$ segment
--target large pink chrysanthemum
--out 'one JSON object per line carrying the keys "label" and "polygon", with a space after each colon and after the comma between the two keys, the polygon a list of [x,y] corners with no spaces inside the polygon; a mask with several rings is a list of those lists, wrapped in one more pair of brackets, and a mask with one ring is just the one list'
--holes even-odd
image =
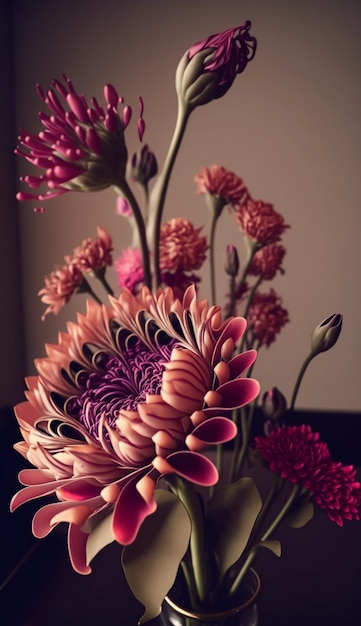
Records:
{"label": "large pink chrysanthemum", "polygon": [[272,204],[264,202],[260,200],[255,200],[248,196],[245,202],[239,205],[236,210],[236,219],[243,233],[251,240],[261,245],[266,245],[279,241],[283,233],[290,226],[285,223],[283,216],[276,211]]}
{"label": "large pink chrysanthemum", "polygon": [[262,345],[269,347],[276,339],[276,335],[280,333],[282,329],[289,321],[288,311],[282,305],[282,298],[276,293],[274,289],[270,289],[267,293],[256,292],[252,300],[247,316],[249,330],[257,341]]}
{"label": "large pink chrysanthemum", "polygon": [[342,527],[344,519],[360,519],[358,508],[361,504],[361,483],[355,480],[356,472],[352,466],[344,466],[333,461],[326,444],[319,441],[319,433],[313,433],[309,425],[277,427],[270,432],[268,437],[256,437],[255,443],[262,456],[269,464],[271,470],[281,475],[282,478],[301,485],[312,493],[316,504],[327,511],[328,517]]}
{"label": "large pink chrysanthemum", "polygon": [[195,228],[192,222],[184,218],[173,218],[161,225],[159,249],[159,262],[161,271],[165,270],[173,272],[180,270],[186,272],[192,271],[201,267],[205,260],[208,246],[206,237],[200,235],[201,228]]}
{"label": "large pink chrysanthemum", "polygon": [[[37,176],[31,175],[21,178],[33,191],[45,185],[49,188],[46,192],[21,192],[16,195],[18,200],[38,199],[43,200],[55,197],[69,191],[91,191],[104,189],[112,185],[120,186],[124,180],[127,160],[127,150],[124,138],[124,130],[129,123],[131,116],[131,107],[125,106],[120,116],[117,108],[123,101],[113,86],[109,84],[104,86],[105,108],[92,97],[89,104],[85,98],[77,93],[70,79],[64,76],[64,82],[53,80],[50,89],[46,92],[37,84],[37,90],[39,95],[49,109],[51,115],[39,112],[39,117],[44,129],[35,136],[21,129],[19,137],[20,146],[15,150],[16,154],[24,157],[33,165],[44,172]],[[142,115],[143,106],[141,101],[139,124],[143,124]]]}
{"label": "large pink chrysanthemum", "polygon": [[215,196],[220,199],[224,204],[237,205],[241,203],[249,193],[242,179],[233,172],[228,170],[222,166],[216,165],[211,166],[201,168],[200,172],[195,176],[194,180],[196,184],[196,192]]}
{"label": "large pink chrysanthemum", "polygon": [[123,545],[133,541],[145,517],[154,512],[156,505],[153,493],[159,476],[175,473],[197,484],[210,486],[218,481],[218,475],[213,463],[201,453],[205,447],[232,439],[236,433],[236,427],[230,416],[233,410],[253,400],[259,392],[258,381],[241,376],[255,360],[255,350],[233,356],[235,344],[244,333],[246,322],[243,318],[232,318],[222,323],[220,307],[208,307],[207,301],[197,301],[194,287],[189,287],[182,302],[174,298],[172,290],[160,291],[155,295],[144,287],[137,297],[125,291],[106,308],[89,301],[87,315],[78,314],[78,324],[68,323],[68,333],[60,334],[58,345],[47,345],[47,357],[36,361],[38,375],[28,378],[27,400],[15,408],[23,439],[15,448],[37,468],[20,471],[19,479],[26,487],[15,495],[11,506],[12,510],[31,499],[55,493],[60,501],[46,505],[34,515],[33,532],[38,537],[45,537],[60,521],[69,523],[69,550],[74,568],[84,574],[91,570],[85,565],[85,548],[89,531],[108,511],[112,511],[112,530],[115,539]]}

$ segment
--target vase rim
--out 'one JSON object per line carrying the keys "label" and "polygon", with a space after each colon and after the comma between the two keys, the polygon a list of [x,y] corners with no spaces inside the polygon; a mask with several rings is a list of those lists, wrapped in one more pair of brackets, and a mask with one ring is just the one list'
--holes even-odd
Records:
{"label": "vase rim", "polygon": [[239,605],[223,611],[208,613],[204,613],[190,610],[176,603],[169,596],[165,596],[165,600],[169,606],[181,615],[185,617],[195,618],[201,620],[216,621],[220,619],[225,619],[238,613],[246,611],[255,601],[259,594],[261,586],[260,578],[257,572],[252,568],[249,569],[250,573],[252,573],[256,583],[255,589],[250,597]]}

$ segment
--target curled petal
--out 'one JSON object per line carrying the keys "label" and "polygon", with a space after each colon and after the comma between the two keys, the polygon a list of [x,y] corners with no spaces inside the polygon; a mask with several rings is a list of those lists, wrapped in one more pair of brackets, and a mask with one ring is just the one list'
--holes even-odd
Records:
{"label": "curled petal", "polygon": [[217,483],[218,479],[218,474],[217,470],[212,462],[204,456],[195,452],[187,451],[183,451],[179,452],[176,452],[168,456],[167,459],[168,464],[172,467],[174,473],[199,485],[207,486],[211,486]]}
{"label": "curled petal", "polygon": [[134,540],[142,523],[145,518],[156,510],[156,503],[154,499],[146,501],[139,492],[136,487],[138,479],[129,481],[122,490],[115,505],[112,522],[112,526],[114,537],[120,544],[125,545],[131,544]]}
{"label": "curled petal", "polygon": [[260,391],[260,384],[254,379],[241,378],[239,379],[230,381],[219,387],[217,391],[220,395],[222,399],[221,407],[229,410],[235,408],[239,408],[253,401],[258,395]]}

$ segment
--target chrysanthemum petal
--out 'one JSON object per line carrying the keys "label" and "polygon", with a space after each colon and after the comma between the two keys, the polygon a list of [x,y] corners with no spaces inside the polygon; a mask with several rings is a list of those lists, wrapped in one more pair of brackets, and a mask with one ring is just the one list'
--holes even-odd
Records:
{"label": "chrysanthemum petal", "polygon": [[167,457],[168,464],[173,468],[174,473],[199,485],[208,486],[214,485],[218,480],[218,472],[214,465],[209,459],[202,455],[191,451],[175,452]]}
{"label": "chrysanthemum petal", "polygon": [[136,485],[138,478],[135,480],[130,480],[122,490],[115,505],[112,522],[113,533],[116,540],[123,545],[127,545],[133,542],[144,519],[149,515],[154,512],[156,508],[156,504],[155,500],[146,501],[137,490]]}

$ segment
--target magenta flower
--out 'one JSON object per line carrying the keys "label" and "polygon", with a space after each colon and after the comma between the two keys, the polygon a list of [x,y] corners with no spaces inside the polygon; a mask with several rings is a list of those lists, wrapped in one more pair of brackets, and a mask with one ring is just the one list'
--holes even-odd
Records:
{"label": "magenta flower", "polygon": [[145,287],[137,297],[125,291],[106,308],[89,301],[86,315],[79,314],[77,324],[68,324],[68,333],[60,334],[59,345],[47,345],[47,357],[36,361],[37,375],[27,379],[27,400],[15,408],[23,439],[14,447],[37,468],[20,471],[19,481],[27,486],[13,497],[11,510],[31,499],[56,493],[59,502],[45,504],[33,517],[33,531],[36,537],[44,537],[60,522],[69,523],[69,550],[74,568],[82,574],[91,571],[85,563],[85,549],[88,533],[107,511],[112,512],[112,531],[115,540],[124,545],[133,541],[144,519],[156,509],[154,490],[159,476],[175,473],[196,484],[210,486],[217,482],[218,474],[214,465],[201,451],[210,445],[226,442],[236,435],[236,426],[230,418],[233,410],[252,401],[260,391],[258,381],[241,376],[255,360],[256,352],[252,350],[233,356],[235,345],[244,333],[246,322],[243,318],[232,318],[222,323],[220,307],[209,307],[205,301],[197,301],[194,286],[187,290],[182,302],[175,299],[171,289],[153,294]]}
{"label": "magenta flower", "polygon": [[222,202],[223,206],[228,204],[233,206],[241,203],[249,193],[242,179],[234,173],[219,165],[211,165],[213,166],[201,168],[200,172],[195,176],[194,180],[196,184],[196,192],[216,196]]}
{"label": "magenta flower", "polygon": [[352,466],[344,466],[333,461],[326,444],[319,441],[319,433],[313,433],[309,425],[278,427],[270,432],[268,437],[256,437],[255,443],[263,458],[269,463],[270,469],[281,476],[282,478],[301,485],[311,493],[316,504],[325,510],[331,520],[342,526],[344,519],[360,519],[358,508],[361,504],[361,484],[355,480],[356,472]]}
{"label": "magenta flower", "polygon": [[72,261],[71,257],[65,257],[66,262],[63,266],[52,271],[49,276],[45,276],[45,285],[38,293],[42,302],[48,305],[42,317],[42,321],[50,313],[57,315],[61,309],[67,304],[75,293],[79,293],[83,291],[82,287],[84,280],[82,271],[78,265]]}
{"label": "magenta flower", "polygon": [[283,260],[287,250],[281,244],[275,243],[271,243],[260,248],[254,255],[248,272],[250,275],[261,276],[263,280],[272,280],[278,272],[284,275],[285,271],[282,266]]}
{"label": "magenta flower", "polygon": [[239,205],[236,210],[236,219],[243,233],[251,240],[261,245],[266,245],[279,241],[284,232],[289,226],[286,224],[282,215],[276,212],[272,204],[264,202],[260,200],[255,200],[248,196],[245,202]]}
{"label": "magenta flower", "polygon": [[159,259],[160,269],[174,272],[180,270],[185,272],[200,268],[206,259],[206,252],[208,248],[207,238],[199,235],[202,228],[195,228],[192,222],[184,218],[174,218],[161,224],[159,251]]}
{"label": "magenta flower", "polygon": [[74,250],[73,257],[73,261],[83,272],[96,272],[104,268],[113,264],[112,253],[113,248],[112,243],[112,237],[104,228],[97,226],[97,239],[88,238],[84,239],[81,245]]}
{"label": "magenta flower", "polygon": [[104,108],[92,97],[89,105],[84,97],[78,94],[69,78],[64,76],[64,83],[58,80],[53,81],[51,87],[46,93],[37,85],[38,94],[50,110],[50,114],[38,113],[44,130],[33,136],[22,129],[19,136],[20,145],[15,152],[44,172],[37,176],[31,175],[20,178],[34,191],[45,185],[49,189],[44,192],[20,192],[17,196],[18,200],[38,199],[43,200],[55,197],[72,190],[79,191],[91,191],[104,189],[112,185],[121,186],[125,178],[127,150],[123,133],[131,118],[131,108],[124,106],[121,116],[118,112],[118,106],[123,100],[112,85],[105,85],[104,92],[106,107]]}
{"label": "magenta flower", "polygon": [[248,326],[250,332],[260,345],[264,345],[268,347],[275,341],[276,336],[289,321],[288,312],[282,305],[282,298],[272,289],[266,293],[256,292],[253,298],[247,316]]}
{"label": "magenta flower", "polygon": [[133,295],[138,292],[144,280],[144,271],[142,263],[142,257],[140,249],[129,247],[124,249],[123,249],[120,255],[116,260],[114,264],[117,275],[119,287],[128,289]]}

